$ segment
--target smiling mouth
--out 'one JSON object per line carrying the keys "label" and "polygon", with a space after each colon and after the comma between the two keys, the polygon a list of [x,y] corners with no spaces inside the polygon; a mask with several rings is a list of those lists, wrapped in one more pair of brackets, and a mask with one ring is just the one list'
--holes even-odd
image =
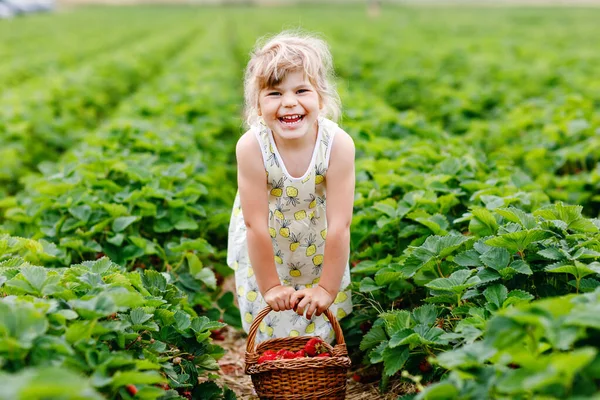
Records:
{"label": "smiling mouth", "polygon": [[304,116],[305,115],[301,115],[297,114],[298,115],[292,115],[280,117],[279,120],[285,125],[292,126],[299,123],[303,120]]}

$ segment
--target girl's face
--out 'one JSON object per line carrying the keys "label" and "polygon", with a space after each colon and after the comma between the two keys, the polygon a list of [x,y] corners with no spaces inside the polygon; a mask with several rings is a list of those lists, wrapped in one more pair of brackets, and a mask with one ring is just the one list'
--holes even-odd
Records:
{"label": "girl's face", "polygon": [[277,85],[273,87],[267,87],[259,92],[259,114],[266,124],[277,137],[284,140],[293,139],[309,138],[311,134],[316,135],[317,127],[317,119],[321,107],[319,95],[314,87],[302,71],[295,71],[287,74],[285,78]]}

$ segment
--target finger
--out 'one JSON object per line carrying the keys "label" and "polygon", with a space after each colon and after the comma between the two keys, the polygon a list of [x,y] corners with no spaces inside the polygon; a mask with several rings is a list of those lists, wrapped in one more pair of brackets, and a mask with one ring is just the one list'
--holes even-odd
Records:
{"label": "finger", "polygon": [[300,291],[296,291],[291,297],[290,301],[292,305],[292,307],[296,310],[300,302],[305,296],[305,294]]}
{"label": "finger", "polygon": [[296,313],[297,312],[300,315],[304,315],[304,312],[307,307],[311,302],[312,300],[307,296],[306,296],[299,302]]}
{"label": "finger", "polygon": [[298,291],[294,291],[294,293],[292,294],[290,299],[292,303],[296,303],[302,298],[306,295],[305,294],[304,290],[300,290]]}
{"label": "finger", "polygon": [[317,316],[317,317],[321,315],[324,311],[324,307],[321,305],[320,305],[316,308],[315,312],[315,316]]}
{"label": "finger", "polygon": [[285,304],[285,300],[280,298],[281,299],[278,299],[279,312],[280,311],[285,311],[286,309]]}
{"label": "finger", "polygon": [[317,307],[317,303],[316,305],[315,302],[312,302],[308,308],[306,318],[310,320],[313,316]]}

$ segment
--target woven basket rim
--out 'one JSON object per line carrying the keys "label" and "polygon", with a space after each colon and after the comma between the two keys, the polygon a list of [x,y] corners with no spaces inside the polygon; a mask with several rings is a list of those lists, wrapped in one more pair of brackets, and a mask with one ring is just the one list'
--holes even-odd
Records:
{"label": "woven basket rim", "polygon": [[245,373],[251,375],[281,369],[328,368],[326,367],[349,368],[351,364],[347,351],[343,333],[337,320],[331,311],[328,308],[324,313],[330,321],[335,334],[337,344],[333,346],[324,341],[323,343],[331,354],[331,357],[307,357],[300,359],[284,359],[266,363],[258,364],[258,349],[265,351],[274,344],[284,345],[290,343],[299,343],[306,342],[315,337],[311,336],[304,336],[277,338],[268,339],[255,346],[255,339],[258,328],[263,318],[273,309],[267,305],[257,316],[250,327],[245,354]]}

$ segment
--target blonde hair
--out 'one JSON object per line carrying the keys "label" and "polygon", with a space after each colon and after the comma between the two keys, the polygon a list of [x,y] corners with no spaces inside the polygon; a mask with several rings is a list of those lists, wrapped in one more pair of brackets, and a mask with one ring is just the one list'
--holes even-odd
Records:
{"label": "blonde hair", "polygon": [[313,35],[294,30],[295,31],[284,31],[271,38],[267,37],[259,39],[252,53],[245,72],[244,81],[244,96],[245,100],[244,115],[246,123],[250,126],[258,122],[259,92],[265,88],[274,86],[281,82],[288,73],[299,70],[303,71],[318,93],[322,107],[321,114],[335,121],[341,116],[341,101],[335,87],[332,57],[327,42]]}

